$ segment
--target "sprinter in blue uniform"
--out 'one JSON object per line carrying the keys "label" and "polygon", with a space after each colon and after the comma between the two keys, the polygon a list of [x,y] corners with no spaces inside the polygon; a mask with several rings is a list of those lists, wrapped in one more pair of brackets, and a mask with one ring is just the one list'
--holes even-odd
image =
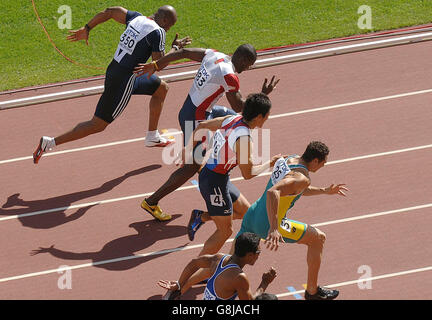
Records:
{"label": "sprinter in blue uniform", "polygon": [[[71,41],[85,40],[88,45],[89,32],[98,25],[111,19],[127,26],[120,37],[118,46],[113,59],[107,69],[103,93],[98,102],[95,113],[91,120],[80,123],[71,130],[57,137],[43,136],[33,156],[34,163],[38,163],[43,153],[58,145],[83,138],[91,134],[101,132],[124,111],[132,94],[151,95],[150,104],[149,124],[145,143],[147,147],[164,146],[172,142],[160,136],[157,128],[159,119],[168,89],[168,85],[157,76],[153,75],[149,78],[145,76],[137,78],[133,70],[140,63],[145,63],[151,55],[153,62],[164,56],[166,33],[176,22],[177,16],[175,9],[170,6],[162,6],[151,16],[147,17],[138,12],[130,11],[121,7],[110,7],[94,16],[85,26],[71,32],[67,39]],[[179,35],[175,36],[170,52],[177,50],[190,43],[190,38],[177,39]]]}

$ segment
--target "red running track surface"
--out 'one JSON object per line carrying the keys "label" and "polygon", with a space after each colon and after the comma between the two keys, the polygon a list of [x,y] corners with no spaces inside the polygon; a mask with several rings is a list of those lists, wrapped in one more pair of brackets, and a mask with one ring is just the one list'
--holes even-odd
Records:
{"label": "red running track surface", "polygon": [[[303,197],[289,213],[293,219],[316,225],[328,235],[318,283],[337,287],[341,292],[339,299],[430,299],[432,292],[432,257],[430,253],[432,214],[432,169],[432,111],[430,104],[432,93],[432,84],[430,51],[432,43],[426,42],[283,65],[245,72],[240,75],[242,95],[260,90],[264,77],[275,75],[282,80],[272,95],[272,117],[264,126],[271,129],[271,154],[302,153],[308,142],[317,139],[325,142],[330,148],[329,163],[311,177],[313,185],[326,186],[331,183],[346,183],[349,189],[348,197],[329,196]],[[0,299],[160,299],[164,291],[156,285],[158,279],[176,280],[187,262],[198,254],[202,245],[214,228],[212,223],[204,224],[193,242],[188,241],[186,226],[192,208],[205,208],[198,190],[191,183],[161,200],[161,207],[174,216],[174,220],[163,223],[156,221],[139,207],[144,195],[156,190],[176,167],[161,162],[162,149],[145,147],[143,140],[85,150],[80,148],[145,137],[148,121],[148,97],[134,96],[123,114],[104,132],[55,148],[55,152],[78,149],[73,152],[44,156],[36,166],[30,157],[41,135],[57,135],[92,117],[99,95],[1,111],[0,117],[0,173],[1,180],[0,199]],[[272,265],[278,270],[278,276],[266,291],[278,294],[280,299],[296,299],[285,287],[292,286],[299,292],[306,281],[306,246],[286,243],[276,253],[264,249],[255,266],[245,266],[253,290],[260,283],[261,274]],[[159,127],[179,131],[177,114],[192,82],[188,80],[171,84]],[[251,203],[262,194],[269,175],[246,181],[241,179],[239,170],[235,169],[230,177]],[[58,289],[58,282],[62,275],[56,271],[61,266],[72,267],[72,289]],[[370,267],[370,277],[384,277],[371,280],[371,289],[360,289],[355,281],[365,277],[358,269],[364,265]],[[196,286],[184,299],[201,299],[204,286]],[[32,255],[32,250],[53,246],[49,252]],[[234,221],[234,234],[239,230],[240,221]],[[227,253],[231,245],[229,241],[221,250]],[[223,98],[218,104],[228,105]],[[352,217],[361,217],[355,220],[344,220]]]}

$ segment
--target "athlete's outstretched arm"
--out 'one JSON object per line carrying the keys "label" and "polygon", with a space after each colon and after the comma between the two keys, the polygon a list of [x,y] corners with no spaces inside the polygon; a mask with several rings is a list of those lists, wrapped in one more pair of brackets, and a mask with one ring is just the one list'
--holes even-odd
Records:
{"label": "athlete's outstretched arm", "polygon": [[252,150],[253,146],[252,139],[248,136],[241,136],[236,142],[235,144],[237,160],[238,161],[240,170],[244,179],[247,180],[252,178],[266,171],[270,168],[274,166],[275,163],[282,155],[279,154],[272,157],[272,159],[262,164],[254,164],[252,156]]}
{"label": "athlete's outstretched arm", "polygon": [[113,19],[118,22],[122,24],[126,24],[126,19],[127,9],[118,6],[116,7],[109,7],[95,15],[85,26],[77,30],[70,30],[71,35],[67,36],[67,40],[74,41],[85,40],[88,46],[88,39],[90,30],[98,25],[111,19]]}
{"label": "athlete's outstretched arm", "polygon": [[200,48],[183,48],[176,51],[171,51],[167,54],[157,59],[153,58],[153,62],[144,64],[140,64],[134,69],[134,73],[136,73],[140,76],[147,73],[149,78],[154,72],[162,70],[172,62],[182,59],[189,59],[200,62],[204,58],[206,49]]}
{"label": "athlete's outstretched arm", "polygon": [[215,255],[203,255],[193,259],[188,263],[182,272],[178,281],[173,281],[159,280],[158,285],[165,289],[172,290],[181,290],[181,294],[184,294],[188,288],[184,286],[188,280],[195,272],[201,268],[210,268],[213,262],[219,260],[224,254],[217,254]]}
{"label": "athlete's outstretched arm", "polygon": [[336,184],[331,184],[331,185],[325,188],[313,187],[315,186],[309,186],[303,193],[303,195],[308,196],[325,194],[328,195],[332,195],[337,194],[342,196],[346,196],[345,191],[349,191],[348,190],[345,186],[347,185],[345,184],[340,184],[334,185]]}

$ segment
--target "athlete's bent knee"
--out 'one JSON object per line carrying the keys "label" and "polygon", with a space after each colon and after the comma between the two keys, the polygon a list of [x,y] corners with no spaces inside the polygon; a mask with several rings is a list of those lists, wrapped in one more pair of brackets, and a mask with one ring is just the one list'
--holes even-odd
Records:
{"label": "athlete's bent knee", "polygon": [[323,246],[326,240],[326,235],[325,233],[318,229],[316,229],[317,233],[317,235],[315,241],[316,242],[321,246]]}
{"label": "athlete's bent knee", "polygon": [[90,121],[91,125],[91,131],[94,133],[98,133],[104,131],[106,127],[107,127],[109,123],[104,121],[104,120],[98,118],[94,118]]}
{"label": "athlete's bent knee", "polygon": [[166,96],[169,89],[169,85],[165,81],[161,81],[160,85],[154,94],[154,96],[164,97]]}

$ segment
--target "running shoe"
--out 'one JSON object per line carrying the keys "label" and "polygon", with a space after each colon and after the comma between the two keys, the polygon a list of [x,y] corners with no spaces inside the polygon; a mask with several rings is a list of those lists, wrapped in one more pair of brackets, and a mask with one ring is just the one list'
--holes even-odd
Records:
{"label": "running shoe", "polygon": [[195,234],[197,231],[204,223],[201,219],[202,213],[203,215],[203,211],[195,209],[191,212],[191,216],[188,225],[187,230],[188,228],[188,236],[190,241],[193,241],[194,239]]}
{"label": "running shoe", "polygon": [[160,136],[158,136],[153,140],[151,140],[146,138],[145,141],[145,146],[148,147],[164,147],[174,142],[176,140],[172,139],[166,139]]}
{"label": "running shoe", "polygon": [[47,150],[51,150],[54,143],[54,138],[44,136],[40,138],[40,142],[36,150],[33,154],[33,160],[35,164],[37,164],[42,156],[43,153],[49,151]]}
{"label": "running shoe", "polygon": [[336,298],[339,294],[339,291],[337,290],[333,290],[323,287],[319,287],[318,285],[317,292],[313,295],[309,294],[306,289],[305,292],[305,296],[304,294],[305,300],[332,300]]}
{"label": "running shoe", "polygon": [[181,295],[181,291],[179,290],[168,290],[166,294],[162,297],[162,300],[178,300]]}
{"label": "running shoe", "polygon": [[167,214],[162,212],[161,208],[157,205],[150,206],[147,202],[145,198],[141,203],[141,207],[149,213],[155,218],[160,221],[166,221],[171,219],[172,218],[171,215]]}

